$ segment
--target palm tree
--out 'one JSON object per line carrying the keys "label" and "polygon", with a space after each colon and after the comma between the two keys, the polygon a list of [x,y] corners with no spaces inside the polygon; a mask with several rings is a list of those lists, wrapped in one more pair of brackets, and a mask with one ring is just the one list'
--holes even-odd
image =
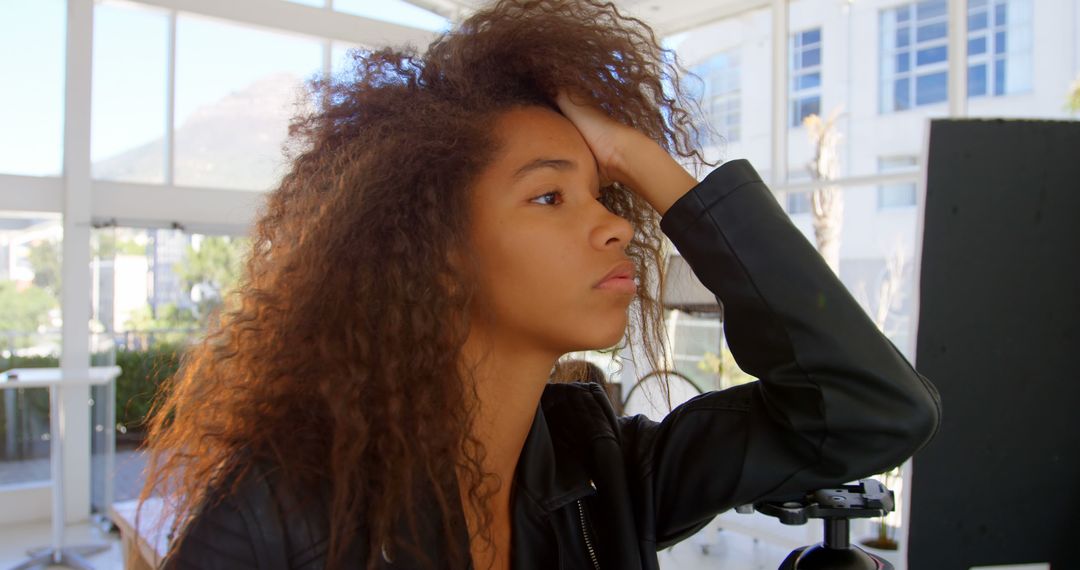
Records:
{"label": "palm tree", "polygon": [[[826,185],[814,189],[811,194],[811,202],[814,230],[817,248],[828,265],[839,276],[839,261],[840,239],[843,220],[843,199],[840,187],[833,185]],[[841,136],[836,129],[836,121],[840,114],[840,109],[835,109],[826,121],[816,114],[808,115],[803,121],[814,149],[814,158],[806,165],[813,181],[832,181],[837,177],[839,169],[838,144]]]}

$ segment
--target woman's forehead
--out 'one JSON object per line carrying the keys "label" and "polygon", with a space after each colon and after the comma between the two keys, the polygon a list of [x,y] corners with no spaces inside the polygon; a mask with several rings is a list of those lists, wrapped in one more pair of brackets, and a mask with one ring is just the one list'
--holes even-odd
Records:
{"label": "woman's forehead", "polygon": [[567,171],[583,169],[593,172],[596,168],[596,162],[588,146],[575,126],[561,114],[544,107],[531,106],[511,109],[502,113],[495,121],[495,134],[500,147],[494,166],[505,179],[517,179],[533,171],[544,168]]}

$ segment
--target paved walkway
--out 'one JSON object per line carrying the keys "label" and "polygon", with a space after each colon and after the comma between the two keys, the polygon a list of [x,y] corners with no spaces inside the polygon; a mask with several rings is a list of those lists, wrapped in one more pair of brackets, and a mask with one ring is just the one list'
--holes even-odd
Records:
{"label": "paved walkway", "polygon": [[[123,450],[116,453],[115,467],[116,467],[114,494],[116,502],[136,498],[143,484],[143,471],[147,460],[142,452],[134,450]],[[50,480],[50,458],[44,457],[26,460],[0,462],[0,486],[38,482],[46,482]],[[104,458],[100,455],[96,455],[91,458],[94,473],[103,473],[102,462]],[[95,502],[100,502],[103,490],[99,484],[93,490]]]}

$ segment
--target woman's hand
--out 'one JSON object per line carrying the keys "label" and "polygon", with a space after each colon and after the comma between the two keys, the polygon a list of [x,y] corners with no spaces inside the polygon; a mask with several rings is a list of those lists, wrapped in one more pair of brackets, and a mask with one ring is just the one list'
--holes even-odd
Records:
{"label": "woman's hand", "polygon": [[563,114],[572,122],[582,135],[597,161],[602,185],[618,182],[640,195],[662,216],[674,202],[697,184],[697,180],[692,177],[657,143],[638,130],[613,120],[597,107],[577,102],[581,97],[571,97],[565,90],[557,93],[556,102]]}
{"label": "woman's hand", "polygon": [[622,173],[622,149],[628,145],[629,140],[639,137],[645,138],[643,134],[610,118],[598,108],[577,101],[583,98],[579,95],[572,96],[567,92],[561,89],[555,99],[563,115],[571,121],[582,135],[597,161],[603,186],[613,182],[627,183]]}

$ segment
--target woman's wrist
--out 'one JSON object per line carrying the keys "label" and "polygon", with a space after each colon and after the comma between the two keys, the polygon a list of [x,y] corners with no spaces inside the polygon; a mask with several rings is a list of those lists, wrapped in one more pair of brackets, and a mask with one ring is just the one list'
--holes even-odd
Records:
{"label": "woman's wrist", "polygon": [[609,169],[611,177],[629,188],[644,198],[662,217],[672,205],[698,183],[695,179],[656,142],[640,133],[635,133],[619,144],[613,158],[613,163]]}

